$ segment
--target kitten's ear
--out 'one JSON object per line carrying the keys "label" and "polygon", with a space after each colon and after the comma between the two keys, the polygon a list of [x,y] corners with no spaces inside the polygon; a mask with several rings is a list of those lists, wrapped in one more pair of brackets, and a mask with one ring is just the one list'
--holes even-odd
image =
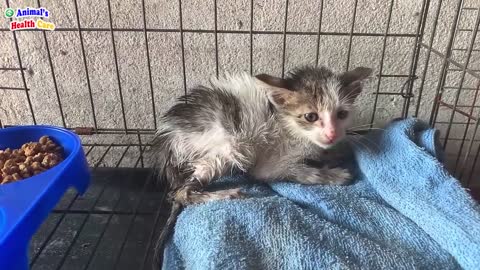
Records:
{"label": "kitten's ear", "polygon": [[362,90],[363,82],[371,75],[373,70],[371,68],[363,67],[358,67],[350,71],[344,73],[339,76],[339,79],[343,87],[342,90],[345,96],[347,96],[353,100],[360,94]]}
{"label": "kitten's ear", "polygon": [[363,67],[358,67],[350,71],[348,71],[340,75],[340,80],[344,86],[347,86],[353,83],[357,82],[361,82],[368,78],[371,74],[372,73],[372,69],[371,68]]}
{"label": "kitten's ear", "polygon": [[265,74],[260,74],[255,76],[259,84],[266,89],[267,95],[269,100],[277,107],[282,107],[288,103],[288,102],[294,98],[294,92],[290,90],[290,86],[288,81],[284,79]]}
{"label": "kitten's ear", "polygon": [[268,85],[272,87],[288,89],[290,88],[288,81],[285,79],[281,79],[283,78],[276,77],[266,74],[260,74],[255,76],[257,79]]}

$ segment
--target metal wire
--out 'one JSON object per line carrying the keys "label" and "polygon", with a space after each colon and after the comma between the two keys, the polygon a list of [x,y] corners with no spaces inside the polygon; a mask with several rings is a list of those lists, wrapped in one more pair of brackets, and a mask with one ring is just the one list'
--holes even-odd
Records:
{"label": "metal wire", "polygon": [[[459,85],[455,99],[454,104],[449,120],[450,124],[448,125],[447,130],[445,136],[445,144],[447,143],[450,133],[452,126],[451,122],[453,122],[454,116],[457,108],[462,86],[465,80],[466,71],[462,71],[461,79]],[[467,53],[467,57],[464,65],[468,67],[471,59],[472,52],[475,42],[480,23],[480,8],[477,12],[477,16],[474,30],[468,52]],[[456,173],[457,168],[459,165],[460,157],[462,152],[466,137],[467,137],[468,128],[472,119],[469,117],[467,117],[467,124],[463,135],[463,139],[459,148],[457,157],[455,162],[454,173]],[[474,106],[476,102],[478,95],[478,91],[476,91],[473,98],[472,105],[470,110],[469,115],[473,115]],[[476,134],[476,129],[472,138],[473,139]],[[466,156],[468,156],[470,152],[468,150]],[[464,160],[464,164],[467,162]]]}
{"label": "metal wire", "polygon": [[142,152],[143,153],[145,149],[144,149],[145,147],[142,148],[142,141],[141,137],[140,132],[137,132],[138,145],[140,156],[139,156],[141,164],[141,167],[144,168],[144,160],[143,156]]}
{"label": "metal wire", "polygon": [[347,59],[345,67],[345,71],[349,70],[350,66],[351,51],[352,47],[354,30],[355,26],[356,16],[358,4],[358,0],[355,0],[354,3],[354,7],[352,19],[352,22],[350,30],[348,48],[347,55]]}
{"label": "metal wire", "polygon": [[414,116],[417,117],[419,112],[421,103],[424,86],[427,74],[431,55],[433,47],[433,44],[437,29],[438,21],[443,2],[443,0],[438,1],[438,8],[435,14],[434,21],[432,28],[432,32],[430,34],[430,38],[426,56],[425,59],[424,69],[421,77],[418,95],[417,104],[415,111]]}
{"label": "metal wire", "polygon": [[[62,122],[63,127],[66,127],[66,123],[60,96],[58,89],[55,73],[54,67],[53,66],[51,54],[48,41],[47,36],[45,31],[42,31],[43,36],[46,48],[50,70],[52,74],[52,81],[55,89],[56,99],[57,97],[58,106]],[[40,0],[37,0],[37,5],[39,9],[41,7]]]}
{"label": "metal wire", "polygon": [[121,82],[118,60],[116,47],[113,29],[113,23],[110,0],[107,0],[107,4],[108,10],[109,20],[111,39],[114,58],[114,61],[116,73],[118,88],[120,100],[121,109],[123,122],[124,126],[124,129],[127,130],[127,122],[126,118],[124,101],[123,96]]}
{"label": "metal wire", "polygon": [[[480,74],[476,68],[469,68],[472,56],[475,51],[475,43],[480,22],[480,6],[475,8],[467,7],[463,7],[463,1],[459,1],[457,5],[457,12],[450,33],[451,32],[445,55],[432,47],[432,40],[429,45],[421,44],[428,49],[429,57],[431,52],[442,59],[443,63],[442,70],[437,87],[437,91],[435,100],[430,119],[430,123],[434,124],[441,124],[446,126],[445,134],[442,138],[443,142],[443,148],[447,147],[448,142],[453,141],[457,142],[456,153],[450,155],[455,157],[451,171],[468,187],[473,177],[478,159],[478,148],[473,163],[467,168],[468,161],[471,160],[471,152],[473,149],[473,143],[479,140],[475,139],[478,129],[480,115],[474,116],[474,109],[479,107],[476,103],[478,99],[478,95],[480,84]],[[459,21],[466,10],[473,10],[477,13],[473,29],[458,28]],[[457,34],[460,32],[471,32],[470,42],[467,48],[453,48]],[[445,86],[446,81],[446,77],[449,72],[460,72],[460,79],[457,86]],[[468,101],[470,104],[460,104],[460,94],[465,91],[475,91]],[[452,51],[458,51],[465,52],[465,61],[462,63],[453,59]],[[477,88],[465,86],[466,77],[467,73],[472,78],[478,79]],[[444,120],[437,120],[439,113],[440,107],[449,109],[449,116]],[[454,90],[453,101],[447,102],[443,100],[445,90]],[[462,123],[462,126],[454,128],[457,132],[463,130],[461,138],[453,138],[450,136],[454,126]],[[473,123],[474,128],[468,143],[467,152],[463,153],[464,146],[467,141],[467,135]],[[460,115],[466,118],[465,122],[461,121],[455,121],[455,115]],[[425,61],[425,67],[426,69],[429,61]],[[456,66],[452,69],[450,65]],[[466,178],[467,171],[470,171]],[[465,108],[468,110],[461,110]]]}
{"label": "metal wire", "polygon": [[0,89],[5,90],[21,90],[27,92],[31,89],[26,88],[14,87],[0,86]]}
{"label": "metal wire", "polygon": [[[475,136],[477,133],[479,125],[478,116],[476,119],[472,119],[477,122],[476,123],[474,128],[475,128],[472,136],[468,145],[467,152],[464,156],[463,162],[460,171],[459,175],[459,179],[462,179],[465,169],[467,162],[467,160],[471,152],[473,146],[473,142],[476,141]],[[471,117],[468,117],[467,120],[466,127],[462,138],[461,139],[461,144],[459,148],[458,154],[456,159],[454,173],[455,173],[458,166],[459,166],[459,162],[464,143],[465,143],[466,138],[469,126],[471,121]],[[475,92],[474,99],[473,99],[469,114],[473,115],[474,104],[476,103],[480,89],[480,80],[477,84],[477,91]],[[470,177],[467,181],[467,185],[468,187],[469,182],[471,178]],[[451,125],[453,121],[449,121],[449,125]],[[472,165],[472,170],[474,170],[474,168]],[[452,140],[452,138],[449,139]]]}
{"label": "metal wire", "polygon": [[147,25],[146,21],[145,4],[145,0],[142,0],[142,10],[143,28],[144,36],[145,48],[146,56],[149,81],[150,93],[151,102],[152,106],[153,122],[153,126],[155,130],[157,129],[156,110],[155,103],[155,99],[153,87],[153,82],[151,68],[148,38],[148,35],[146,29]]}
{"label": "metal wire", "polygon": [[[390,2],[388,16],[386,24],[386,28],[385,33],[383,40],[382,52],[381,54],[379,70],[378,72],[381,74],[383,73],[383,68],[385,57],[386,50],[387,46],[387,36],[389,32],[392,15],[393,10],[393,6],[394,0],[391,0]],[[376,108],[378,103],[379,93],[380,95],[381,80],[382,76],[379,76],[378,79],[375,97],[373,105],[373,108]],[[370,122],[370,126],[373,126],[375,120],[375,116],[376,110],[374,109],[371,116]]]}
{"label": "metal wire", "polygon": [[[12,31],[17,59],[18,63],[18,70],[20,71],[23,85],[23,90],[25,90],[25,93],[28,105],[31,115],[33,123],[33,124],[37,124],[37,123],[33,108],[30,95],[28,89],[25,76],[25,69],[23,68],[21,55],[20,53],[16,32]],[[7,0],[6,3],[6,7],[9,8],[9,0]],[[13,21],[12,17],[11,19],[10,17],[10,21]],[[6,89],[6,86],[1,88]]]}
{"label": "metal wire", "polygon": [[[82,28],[55,28],[55,31],[63,32],[78,31],[78,29],[82,31],[91,32],[143,32],[144,28],[116,28],[86,27]],[[149,32],[176,33],[207,33],[214,34],[216,30],[204,29],[185,29],[151,28],[147,28],[146,31]],[[372,33],[354,32],[352,35],[350,32],[330,31],[321,31],[320,34],[326,36],[350,36],[350,35],[362,37],[373,37],[382,36],[385,34],[370,32]],[[310,31],[286,31],[285,35],[300,36],[318,36],[318,31],[314,32]],[[252,34],[259,35],[283,35],[285,31],[261,30],[251,30]],[[217,34],[250,34],[250,30],[217,30]],[[415,37],[417,34],[403,33],[389,33],[387,37]],[[10,32],[10,28],[0,28],[0,32]],[[32,33],[41,30],[31,29]]]}
{"label": "metal wire", "polygon": [[250,3],[250,28],[249,32],[250,38],[250,48],[249,46],[250,52],[250,74],[253,75],[253,15],[254,17],[253,11],[254,3],[253,5],[253,0],[251,0]]}
{"label": "metal wire", "polygon": [[[162,212],[163,209],[160,207],[158,207],[155,216],[152,229],[150,232],[149,236],[149,240],[146,246],[146,248],[147,252],[145,253],[143,258],[141,267],[138,268],[144,270],[146,268],[147,262],[149,254],[149,252],[152,248],[153,247],[153,243],[156,239],[155,235],[157,228],[161,227],[160,224],[161,219],[160,219]],[[162,196],[162,200],[163,202],[166,198],[167,193],[164,193],[163,198]]]}
{"label": "metal wire", "polygon": [[[473,164],[472,164],[470,172],[465,184],[467,185],[465,186],[469,186],[472,179],[474,175],[475,170],[480,154],[480,145],[477,149],[474,159]],[[476,129],[477,131],[478,129],[479,123],[477,120]]]}
{"label": "metal wire", "polygon": [[[87,211],[82,223],[79,229],[76,233],[72,241],[66,251],[62,260],[57,269],[61,268],[71,249],[74,245],[76,240],[82,231],[83,228],[87,221],[90,216],[94,211],[93,211],[99,199],[103,193],[105,189],[103,189],[98,196],[91,208]],[[94,254],[97,249],[98,245],[104,234],[108,226],[113,215],[113,211],[110,211],[108,217],[107,222],[104,226],[102,230],[100,235],[94,245],[93,251],[86,264],[85,265],[84,269],[88,269]],[[130,147],[129,145],[124,151],[114,167],[118,168],[124,157],[128,151]],[[122,192],[114,204],[113,210],[115,211],[122,196]]]}
{"label": "metal wire", "polygon": [[[442,94],[441,90],[444,85],[448,69],[451,62],[453,65],[453,60],[449,59],[452,53],[451,49],[452,49],[455,38],[460,20],[460,13],[462,10],[464,0],[459,0],[457,6],[454,20],[451,27],[449,40],[447,45],[445,54],[440,53],[439,51],[432,48],[429,50],[432,52],[443,58],[442,69],[436,90],[436,95],[440,101]],[[430,118],[430,124],[434,125],[437,117],[439,108],[439,104],[437,102],[432,110]],[[426,46],[425,43],[421,45]]]}
{"label": "metal wire", "polygon": [[290,1],[286,0],[285,5],[284,22],[283,35],[282,54],[282,66],[281,75],[283,79],[285,75],[285,66],[286,48],[286,38],[288,18],[288,10],[289,2]]}
{"label": "metal wire", "polygon": [[217,9],[217,0],[214,0],[214,29],[215,47],[215,68],[216,76],[218,79],[219,75],[219,62],[218,43],[218,28]]}
{"label": "metal wire", "polygon": [[[86,214],[82,220],[79,229],[75,233],[73,238],[71,242],[63,254],[61,260],[56,269],[61,269],[81,233],[89,218],[92,214],[97,204],[112,180],[110,177],[104,184],[101,190],[88,210]],[[99,243],[107,228],[113,214],[111,211],[109,211],[107,223],[102,230],[100,237],[98,237],[93,250],[89,257],[88,261],[85,265],[84,269],[87,269],[97,249]],[[127,147],[122,154],[116,164],[114,168],[118,168],[122,161],[128,151],[129,147]],[[122,195],[121,193],[119,197],[116,201],[113,209],[115,210],[119,203]],[[142,153],[141,152],[133,168],[135,168],[138,166]],[[103,154],[101,159],[103,159],[112,147],[109,147]]]}
{"label": "metal wire", "polygon": [[0,70],[3,71],[13,71],[22,70],[26,70],[26,68],[14,68],[10,67],[12,68],[4,67],[0,67]]}
{"label": "metal wire", "polygon": [[95,105],[94,105],[92,92],[89,74],[89,71],[87,61],[84,44],[83,39],[82,31],[80,23],[80,17],[78,7],[77,0],[73,0],[74,2],[75,11],[77,26],[77,30],[79,35],[79,39],[81,48],[83,62],[86,75],[86,80],[88,89],[90,105],[91,107],[93,120],[93,124],[95,129],[98,129],[97,121],[95,111]]}
{"label": "metal wire", "polygon": [[406,94],[402,97],[404,97],[404,103],[402,111],[402,117],[407,117],[409,113],[409,108],[411,99],[413,96],[412,92],[413,90],[414,80],[417,78],[415,74],[417,69],[420,52],[423,35],[425,27],[425,23],[427,18],[426,14],[428,11],[430,3],[430,0],[426,0],[428,1],[423,1],[421,12],[418,20],[415,40],[412,55],[412,59],[411,61],[409,78],[406,83],[407,85],[406,90]]}
{"label": "metal wire", "polygon": [[[480,21],[480,8],[477,13],[475,25],[475,29],[473,33],[467,54],[466,59],[464,66],[467,67],[469,65],[472,53],[472,50],[475,45],[476,38],[479,27]],[[466,74],[466,70],[465,68],[462,72],[461,77],[458,88],[456,92],[454,103],[449,119],[449,122],[452,122],[454,117],[461,92],[461,88],[463,85],[465,78]],[[444,143],[444,148],[446,147],[450,133],[451,129],[451,124],[449,124],[445,133],[446,133]],[[462,146],[463,148],[463,143]]]}
{"label": "metal wire", "polygon": [[[475,72],[474,70],[468,68],[462,64],[458,62],[450,57],[443,54],[439,51],[433,48],[429,49],[435,54],[443,59],[448,63],[446,64],[451,64],[460,68],[460,69],[453,71],[464,71],[468,74],[478,79],[480,79],[480,74]],[[421,46],[425,48],[430,48],[425,44],[421,44]]]}
{"label": "metal wire", "polygon": [[[132,218],[127,228],[127,232],[122,242],[120,250],[115,260],[114,267],[113,267],[115,270],[120,260],[122,254],[124,250],[125,246],[127,240],[131,230],[133,227],[134,222],[138,214],[139,209],[144,197],[143,194],[145,193],[146,189],[147,186],[154,181],[154,178],[153,173],[146,182],[145,180],[145,184],[142,190],[141,200],[137,203],[134,209],[134,213]],[[145,256],[141,267],[137,268],[142,270],[146,263],[146,256]],[[152,231],[154,231],[157,226],[156,227],[157,220],[157,216],[155,217],[154,226],[152,227]],[[147,244],[145,254],[147,254],[151,247],[151,244]],[[160,201],[164,202],[166,197],[166,193],[164,192]],[[149,242],[149,243],[154,239],[154,235],[150,235]],[[161,204],[158,208],[159,210],[162,209]]]}
{"label": "metal wire", "polygon": [[[54,226],[53,230],[50,233],[41,245],[39,249],[36,254],[33,255],[33,257],[30,262],[30,268],[33,266],[40,255],[47,245],[57,229],[65,217],[67,213],[67,212],[63,214],[62,214],[60,218]],[[107,154],[111,147],[109,147],[95,164],[93,168],[94,171],[101,163]],[[79,196],[78,192],[67,206],[67,210],[71,210],[70,209],[73,205]],[[86,153],[87,158],[96,146],[92,146]],[[106,183],[104,187],[105,189],[106,187]]]}
{"label": "metal wire", "polygon": [[[185,56],[184,37],[183,21],[182,10],[182,0],[179,0],[179,24],[180,30],[179,28],[180,35],[181,47],[182,67],[183,77],[184,93],[186,96],[187,92],[187,88],[186,71]],[[185,103],[187,102],[185,99]]]}
{"label": "metal wire", "polygon": [[[116,200],[116,201],[113,207],[113,211],[109,211],[107,220],[106,224],[103,227],[99,236],[98,236],[96,241],[93,247],[93,250],[87,261],[87,262],[84,267],[84,269],[88,269],[91,263],[99,244],[105,233],[109,225],[114,214],[113,212],[118,206],[120,202],[123,195],[122,191]],[[119,159],[115,166],[117,168],[118,168],[125,155],[129,148],[128,146],[123,153],[122,157]],[[80,235],[80,233],[88,218],[91,213],[91,211],[89,211],[83,223],[77,234],[78,235]],[[75,241],[72,241],[71,245],[69,246],[73,246]],[[137,165],[135,165],[136,169]],[[93,205],[92,210],[94,207]]]}
{"label": "metal wire", "polygon": [[320,0],[319,15],[319,22],[318,26],[317,43],[315,60],[315,66],[318,66],[319,62],[319,53],[321,36],[322,22],[323,17],[323,13],[324,1],[322,0]]}

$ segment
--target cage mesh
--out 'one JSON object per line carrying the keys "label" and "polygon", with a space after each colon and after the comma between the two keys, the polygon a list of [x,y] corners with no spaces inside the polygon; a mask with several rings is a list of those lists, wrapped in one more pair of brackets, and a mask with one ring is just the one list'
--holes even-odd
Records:
{"label": "cage mesh", "polygon": [[[97,261],[112,224],[124,224],[117,250],[109,257],[114,268],[125,266],[139,220],[151,222],[141,247],[145,255],[136,264],[146,268],[151,256],[151,242],[162,222],[165,208],[144,206],[163,198],[163,194],[151,192],[151,180],[147,176],[137,189],[119,188],[117,197],[104,210],[101,205],[113,187],[111,178],[104,175],[104,167],[119,171],[144,167],[143,153],[158,126],[159,117],[175,98],[187,92],[189,86],[206,82],[209,76],[220,76],[226,72],[269,72],[283,77],[289,69],[300,64],[324,64],[341,71],[360,65],[373,66],[375,74],[361,98],[356,123],[364,129],[380,127],[393,118],[414,116],[425,120],[441,131],[441,141],[447,156],[447,167],[467,187],[474,188],[480,185],[478,160],[480,153],[479,132],[480,46],[478,37],[480,14],[480,2],[459,0],[387,1],[261,1],[207,1],[202,4],[192,1],[129,1],[133,15],[122,12],[122,5],[127,2],[108,0],[93,5],[86,0],[60,1],[56,4],[37,0],[29,6],[47,6],[54,15],[58,26],[53,32],[32,30],[12,33],[7,27],[0,28],[0,35],[6,43],[0,68],[0,95],[4,107],[0,112],[0,128],[24,124],[56,124],[75,131],[82,137],[84,148],[97,180],[85,199],[72,192],[59,204],[31,244],[31,267],[51,269],[67,268],[72,258],[69,254],[80,252],[84,270]],[[79,219],[72,238],[67,241],[61,254],[52,254],[51,245],[55,244],[60,230],[68,230],[68,221]],[[92,239],[93,246],[81,248],[87,228],[95,225],[95,218],[99,218],[101,230]],[[6,0],[1,8],[24,4]],[[41,83],[34,80],[36,73],[43,73]],[[132,202],[129,208],[120,209],[125,200]],[[37,57],[42,65],[31,65]]]}

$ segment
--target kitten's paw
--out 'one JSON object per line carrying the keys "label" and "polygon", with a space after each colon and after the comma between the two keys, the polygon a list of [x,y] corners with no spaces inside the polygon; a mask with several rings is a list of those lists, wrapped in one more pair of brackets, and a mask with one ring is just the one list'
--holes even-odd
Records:
{"label": "kitten's paw", "polygon": [[209,192],[205,192],[211,199],[216,200],[235,199],[240,199],[245,197],[245,194],[241,192],[241,189],[239,188],[234,188],[236,189],[218,190],[220,191]]}
{"label": "kitten's paw", "polygon": [[225,192],[226,198],[231,199],[241,199],[246,197],[247,196],[243,193],[242,193],[240,188],[237,188],[233,189],[225,190]]}
{"label": "kitten's paw", "polygon": [[352,175],[350,173],[347,169],[339,168],[340,167],[333,168],[329,168],[325,167],[320,169],[316,168],[312,168],[301,177],[297,177],[297,181],[304,184],[313,184],[336,185],[344,185],[348,183],[352,179]]}
{"label": "kitten's paw", "polygon": [[240,191],[240,187],[235,189],[231,189],[214,191],[209,192],[207,191],[197,191],[190,193],[187,199],[188,199],[188,203],[204,203],[204,202],[220,200],[238,199],[246,197],[245,194]]}
{"label": "kitten's paw", "polygon": [[325,169],[329,171],[329,179],[328,184],[335,185],[344,185],[349,183],[352,179],[353,178],[350,172],[346,169],[335,167],[337,168],[333,168]]}

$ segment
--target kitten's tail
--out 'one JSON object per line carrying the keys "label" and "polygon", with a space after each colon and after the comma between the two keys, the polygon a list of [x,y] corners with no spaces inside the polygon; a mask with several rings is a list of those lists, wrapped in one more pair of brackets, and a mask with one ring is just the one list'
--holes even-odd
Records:
{"label": "kitten's tail", "polygon": [[[156,184],[166,192],[172,192],[178,184],[180,177],[180,171],[172,164],[173,154],[170,147],[172,139],[168,131],[162,130],[157,133],[152,143],[151,153],[150,157],[153,164],[155,177],[158,180]],[[152,269],[161,269],[161,260],[165,244],[168,240],[174,228],[178,214],[180,213],[183,208],[181,204],[172,199],[171,211],[167,220],[154,247],[154,251],[152,265]]]}
{"label": "kitten's tail", "polygon": [[183,207],[182,205],[174,200],[172,204],[171,210],[168,218],[162,230],[154,248],[153,269],[158,269],[162,266],[160,264],[161,262],[161,258],[164,248],[166,242],[169,238],[174,228],[175,223],[177,218]]}

